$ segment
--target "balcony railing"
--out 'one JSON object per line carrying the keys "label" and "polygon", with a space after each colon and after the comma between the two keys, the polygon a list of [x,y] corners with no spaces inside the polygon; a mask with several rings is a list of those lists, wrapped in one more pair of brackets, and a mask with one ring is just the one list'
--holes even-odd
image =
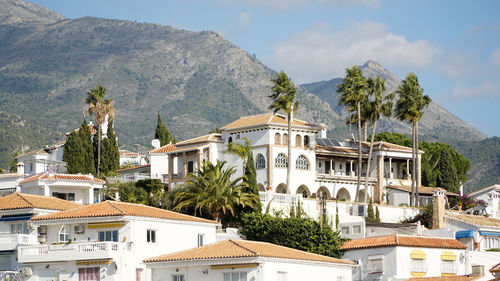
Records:
{"label": "balcony railing", "polygon": [[17,248],[17,246],[30,245],[36,245],[38,244],[37,237],[36,235],[22,234],[0,234],[0,251],[12,250]]}
{"label": "balcony railing", "polygon": [[126,244],[117,242],[85,242],[81,243],[77,242],[78,243],[63,244],[28,246],[19,247],[18,252],[19,262],[48,261],[61,261],[68,260],[106,258],[112,258],[120,254],[120,252],[126,248]]}
{"label": "balcony railing", "polygon": [[112,183],[117,182],[130,182],[135,181],[133,182],[140,180],[149,179],[152,177],[148,174],[138,173],[134,173],[132,174],[124,174],[120,176],[113,177],[109,177],[107,178],[108,182]]}
{"label": "balcony railing", "polygon": [[274,203],[295,204],[300,200],[302,199],[302,195],[298,194],[285,194],[270,192],[259,192],[260,200],[262,202],[270,202],[272,199]]}

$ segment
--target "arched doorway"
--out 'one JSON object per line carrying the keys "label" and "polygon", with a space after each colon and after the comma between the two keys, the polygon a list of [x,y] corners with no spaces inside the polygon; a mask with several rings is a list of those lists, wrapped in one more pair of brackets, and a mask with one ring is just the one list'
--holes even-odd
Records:
{"label": "arched doorway", "polygon": [[349,193],[347,189],[345,188],[341,188],[337,193],[336,199],[343,201],[351,201],[351,198]]}
{"label": "arched doorway", "polygon": [[286,185],[282,183],[280,184],[276,187],[276,191],[274,192],[279,193],[285,194],[288,193],[287,190]]}
{"label": "arched doorway", "polygon": [[359,197],[357,201],[360,202],[364,202],[365,194],[365,190],[363,189],[364,190],[359,190],[359,195],[358,195]]}
{"label": "arched doorway", "polygon": [[303,198],[309,198],[311,195],[309,190],[307,186],[303,185],[302,185],[297,189],[296,194],[302,194]]}
{"label": "arched doorway", "polygon": [[321,186],[318,190],[317,192],[317,196],[320,198],[329,199],[331,199],[331,195],[329,191],[325,186]]}
{"label": "arched doorway", "polygon": [[257,186],[259,191],[264,192],[266,191],[265,187],[261,184],[257,184],[259,185]]}

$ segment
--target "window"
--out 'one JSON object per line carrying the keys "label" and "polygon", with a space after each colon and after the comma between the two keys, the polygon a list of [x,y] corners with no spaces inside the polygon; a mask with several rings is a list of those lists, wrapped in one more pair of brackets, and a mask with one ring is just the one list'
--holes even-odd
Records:
{"label": "window", "polygon": [[75,193],[68,193],[67,196],[67,200],[70,201],[75,201]]}
{"label": "window", "polygon": [[99,231],[98,233],[98,237],[99,241],[109,241],[118,242],[118,231],[116,230],[112,231]]}
{"label": "window", "polygon": [[276,145],[280,145],[281,143],[281,135],[278,133],[276,133],[275,136],[275,143]]}
{"label": "window", "polygon": [[136,268],[136,281],[141,281],[141,274],[143,269],[140,268]]}
{"label": "window", "polygon": [[[59,231],[59,242],[67,242],[68,240],[69,234],[68,230],[69,228],[64,225],[62,225]],[[91,280],[93,279],[88,279]]]}
{"label": "window", "polygon": [[100,267],[92,267],[90,268],[79,268],[78,271],[79,281],[96,280],[100,280]]}
{"label": "window", "polygon": [[295,146],[300,147],[302,146],[302,139],[301,135],[298,135],[297,133],[295,140]]}
{"label": "window", "polygon": [[347,226],[343,226],[345,227],[341,227],[341,230],[342,234],[349,234],[349,227]]}
{"label": "window", "polygon": [[287,281],[288,279],[287,272],[277,272],[277,281]]}
{"label": "window", "polygon": [[426,264],[425,259],[416,259],[412,258],[411,260],[410,269],[411,272],[426,272]]}
{"label": "window", "polygon": [[305,156],[303,155],[301,155],[297,158],[296,163],[296,169],[304,170],[308,170],[309,168],[309,162]]}
{"label": "window", "polygon": [[223,281],[247,281],[247,272],[231,272],[229,273],[223,273]]}
{"label": "window", "polygon": [[28,234],[29,232],[28,228],[27,223],[13,223],[15,224],[11,224],[11,234]]}
{"label": "window", "polygon": [[182,274],[174,274],[176,275],[172,275],[172,281],[185,281],[184,275]]}
{"label": "window", "polygon": [[304,136],[304,147],[308,147],[310,143],[309,138],[309,136]]}
{"label": "window", "polygon": [[204,236],[206,235],[202,234],[198,234],[198,246],[203,246],[204,244]]}
{"label": "window", "polygon": [[283,143],[282,141],[283,145],[288,145],[288,134],[284,133],[286,134],[283,134]]}
{"label": "window", "polygon": [[457,272],[456,262],[453,260],[442,260],[441,269],[441,273],[448,274],[456,274]]}
{"label": "window", "polygon": [[194,171],[194,161],[188,161],[187,166],[187,172],[189,173],[193,173]]}
{"label": "window", "polygon": [[485,249],[488,249],[499,248],[499,242],[497,238],[495,237],[485,237]]}
{"label": "window", "polygon": [[54,197],[65,200],[71,201],[75,201],[75,193],[67,193],[53,192],[52,195],[52,197]]}
{"label": "window", "polygon": [[369,257],[368,260],[368,270],[370,274],[383,273],[383,257],[378,256],[376,257]]}
{"label": "window", "polygon": [[361,226],[359,225],[354,225],[353,228],[353,234],[360,234],[361,232]]}
{"label": "window", "polygon": [[286,157],[283,153],[279,153],[275,160],[275,167],[281,168],[285,168],[288,167],[288,162]]}
{"label": "window", "polygon": [[229,137],[228,142],[228,143],[232,143],[233,141],[232,137]]}
{"label": "window", "polygon": [[261,169],[266,167],[266,162],[265,157],[261,154],[259,153],[256,158],[256,167],[257,169]]}
{"label": "window", "polygon": [[156,230],[152,230],[148,229],[147,232],[147,242],[150,243],[156,243]]}

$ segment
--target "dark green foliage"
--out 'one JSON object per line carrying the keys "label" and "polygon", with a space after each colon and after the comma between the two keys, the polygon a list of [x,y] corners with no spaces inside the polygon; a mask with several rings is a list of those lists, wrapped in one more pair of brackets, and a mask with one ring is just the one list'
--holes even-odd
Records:
{"label": "dark green foliage", "polygon": [[18,161],[16,157],[17,156],[21,154],[21,152],[19,151],[14,153],[13,153],[11,157],[11,161],[9,163],[9,170],[7,170],[11,173],[17,173],[17,167]]}
{"label": "dark green foliage", "polygon": [[378,206],[376,206],[375,219],[376,222],[380,222],[381,221],[380,218],[380,214]]}
{"label": "dark green foliage", "polygon": [[375,135],[375,141],[383,141],[391,143],[408,147],[412,147],[412,142],[411,138],[410,138],[405,135],[399,133],[381,132]]}
{"label": "dark green foliage", "polygon": [[133,182],[127,182],[125,183],[121,183],[113,184],[112,187],[118,190],[120,198],[120,201],[132,203],[143,204],[147,204],[148,200],[148,194],[146,190],[142,188],[137,187],[135,183]]}
{"label": "dark green foliage", "polygon": [[344,241],[337,232],[328,227],[321,228],[320,224],[312,219],[304,218],[286,218],[274,217],[267,214],[253,213],[243,214],[241,228],[241,232],[248,240],[262,241],[293,248],[313,253],[339,258],[342,256],[341,246]]}
{"label": "dark green foliage", "polygon": [[155,139],[159,139],[160,141],[160,145],[163,146],[172,142],[173,142],[173,137],[172,135],[164,123],[162,122],[160,113],[158,111],[158,116],[156,129],[155,134]]}
{"label": "dark green foliage", "polygon": [[486,207],[487,203],[483,200],[478,200],[472,197],[466,196],[468,195],[464,195],[462,196],[454,197],[450,197],[449,200],[450,207],[453,208],[458,207],[463,210],[467,210],[468,209],[476,206],[479,204]]}
{"label": "dark green foliage", "polygon": [[158,179],[143,179],[145,180],[140,180],[135,183],[135,187],[145,190],[148,195],[146,204],[150,206],[157,207],[161,207],[163,201],[164,191],[164,187],[160,180]]}
{"label": "dark green foliage", "polygon": [[373,206],[372,200],[370,199],[367,210],[367,213],[366,222],[375,222],[376,220],[374,211]]}
{"label": "dark green foliage", "polygon": [[401,221],[401,223],[415,223],[419,221],[420,221],[421,224],[427,228],[431,229],[432,227],[432,212],[433,214],[432,204],[431,204],[420,210],[420,212],[413,217]]}
{"label": "dark green foliage", "polygon": [[83,144],[77,131],[72,131],[68,136],[66,143],[64,147],[63,159],[62,160],[67,163],[67,173],[72,174],[82,173],[85,167],[85,155],[83,149]]}
{"label": "dark green foliage", "polygon": [[338,208],[338,204],[336,204],[336,215],[335,228],[338,229],[339,221],[339,215]]}
{"label": "dark green foliage", "polygon": [[81,140],[83,146],[84,156],[84,172],[81,172],[87,174],[87,173],[94,174],[95,176],[96,172],[94,162],[94,152],[92,142],[92,135],[90,131],[90,129],[85,119],[82,123],[78,132],[80,140]]}
{"label": "dark green foliage", "polygon": [[113,126],[113,119],[110,119],[108,123],[107,133],[107,137],[103,138],[101,142],[101,169],[100,174],[107,175],[112,172],[119,168],[119,151],[117,142],[116,137]]}

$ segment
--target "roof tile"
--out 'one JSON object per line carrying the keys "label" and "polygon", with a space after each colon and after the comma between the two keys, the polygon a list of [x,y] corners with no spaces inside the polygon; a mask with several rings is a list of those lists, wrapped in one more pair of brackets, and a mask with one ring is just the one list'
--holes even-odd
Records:
{"label": "roof tile", "polygon": [[149,153],[164,153],[173,151],[177,150],[177,147],[175,145],[171,144],[166,144],[168,145],[161,146],[161,147],[150,150]]}
{"label": "roof tile", "polygon": [[15,209],[34,208],[54,210],[60,210],[62,211],[77,208],[83,206],[77,203],[53,197],[43,196],[39,195],[25,194],[16,192],[14,193],[0,198],[0,210],[10,210]]}
{"label": "roof tile", "polygon": [[472,276],[467,276],[463,275],[461,276],[449,276],[429,277],[422,277],[406,279],[406,281],[472,281],[477,279],[480,277]]}
{"label": "roof tile", "polygon": [[[228,130],[247,127],[253,126],[266,125],[272,125],[270,124],[279,125],[284,125],[288,124],[286,117],[283,115],[274,113],[268,113],[264,114],[250,116],[240,117],[240,118],[220,128],[223,130]],[[310,127],[319,128],[319,126],[302,120],[297,119],[293,119],[293,126],[303,126]]]}
{"label": "roof tile", "polygon": [[359,239],[355,239],[345,242],[342,247],[343,250],[349,250],[365,248],[385,247],[392,246],[403,246],[412,247],[433,248],[458,249],[466,249],[466,246],[457,240],[449,238],[436,238],[432,237],[414,236],[402,235],[394,234],[396,235],[379,236],[363,238]]}
{"label": "roof tile", "polygon": [[42,173],[40,174],[34,175],[21,181],[20,184],[33,181],[50,180],[71,181],[87,182],[100,183],[105,183],[105,181],[94,177],[90,175],[74,174],[56,174],[46,173]]}
{"label": "roof tile", "polygon": [[478,226],[500,227],[500,219],[494,218],[475,215],[469,215],[460,213],[448,212],[445,215],[445,217],[459,221]]}

